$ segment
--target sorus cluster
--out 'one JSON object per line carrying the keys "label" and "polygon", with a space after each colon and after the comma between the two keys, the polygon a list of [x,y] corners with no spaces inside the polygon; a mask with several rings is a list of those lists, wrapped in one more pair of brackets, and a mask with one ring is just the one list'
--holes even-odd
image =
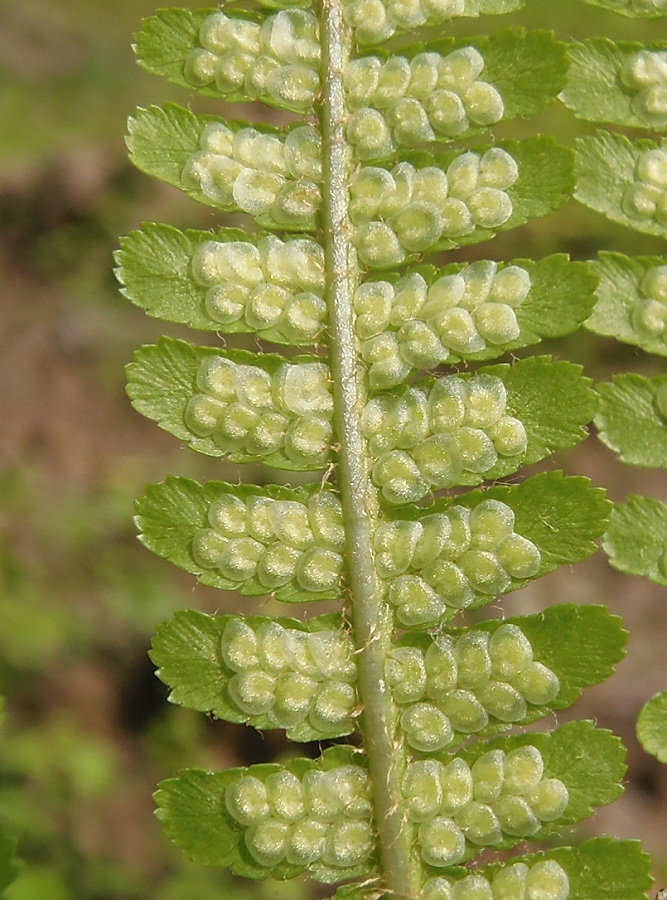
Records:
{"label": "sorus cluster", "polygon": [[305,125],[294,128],[285,134],[271,134],[249,127],[234,131],[221,122],[211,122],[203,128],[200,143],[201,150],[191,156],[184,167],[181,178],[187,188],[200,190],[214,204],[226,209],[237,208],[256,217],[263,216],[275,227],[312,229],[321,201],[321,143],[319,134],[313,126]]}
{"label": "sorus cluster", "polygon": [[409,764],[401,786],[410,819],[419,823],[418,840],[422,857],[426,863],[438,867],[452,866],[464,861],[468,843],[480,847],[489,847],[502,842],[506,836],[527,838],[539,831],[543,822],[552,822],[561,817],[569,801],[568,789],[560,779],[544,777],[544,762],[540,752],[535,746],[525,745],[507,753],[500,750],[487,751],[470,766],[459,757],[446,764],[432,759],[415,761]]}
{"label": "sorus cluster", "polygon": [[364,167],[351,179],[349,213],[355,228],[353,239],[361,264],[372,267],[386,267],[401,263],[409,253],[425,251],[442,239],[455,239],[471,234],[476,228],[493,229],[504,225],[512,215],[513,203],[507,191],[519,177],[518,165],[509,153],[500,148],[493,148],[481,154],[470,151],[458,155],[445,170],[434,165],[417,169],[410,163],[402,162],[390,170],[373,166]]}
{"label": "sorus cluster", "polygon": [[642,50],[629,58],[623,67],[620,75],[622,83],[633,93],[632,110],[638,118],[655,127],[663,127],[667,125],[667,52]]}
{"label": "sorus cluster", "polygon": [[472,509],[456,505],[444,513],[427,516],[418,521],[393,521],[381,525],[375,533],[376,565],[381,578],[390,579],[389,600],[396,608],[398,619],[407,626],[430,626],[458,610],[488,602],[511,588],[513,579],[532,578],[538,573],[541,561],[540,551],[532,541],[514,532],[514,512],[508,505],[495,500],[485,500]]}
{"label": "sorus cluster", "polygon": [[184,76],[194,87],[213,86],[223,94],[240,94],[250,99],[267,101],[296,110],[306,110],[311,107],[319,91],[320,42],[317,18],[311,13],[300,9],[288,9],[268,16],[261,25],[249,19],[227,16],[219,11],[204,19],[199,32],[199,46],[192,49],[186,57]]}
{"label": "sorus cluster", "polygon": [[474,47],[464,47],[444,56],[436,52],[422,52],[412,59],[394,55],[385,61],[375,56],[353,59],[345,69],[346,104],[351,111],[347,127],[347,136],[357,158],[361,160],[381,159],[390,156],[400,145],[413,146],[435,140],[437,136],[456,137],[474,126],[487,126],[500,122],[504,113],[504,104],[501,96],[494,86],[479,79],[485,65],[483,56]]}
{"label": "sorus cluster", "polygon": [[437,25],[466,13],[466,0],[344,0],[345,6],[344,12],[346,20],[353,30],[355,39],[360,44],[371,44],[383,42],[400,30],[412,30],[420,26]]}
{"label": "sorus cluster", "polygon": [[427,494],[431,488],[444,488],[458,485],[467,474],[482,475],[492,469],[501,457],[514,457],[523,454],[527,447],[527,434],[522,422],[506,413],[507,395],[504,383],[496,376],[477,374],[467,379],[452,374],[420,387],[409,388],[399,395],[381,395],[369,401],[363,413],[363,432],[368,441],[369,451],[375,459],[371,476],[387,501],[394,504],[414,502]]}
{"label": "sorus cluster", "polygon": [[185,425],[199,437],[210,437],[222,453],[268,457],[278,453],[297,466],[307,468],[322,466],[328,459],[333,432],[331,423],[332,407],[328,367],[323,363],[282,364],[272,375],[258,366],[238,364],[222,356],[210,355],[201,362],[196,373],[195,383],[197,391],[188,401],[184,411]]}
{"label": "sorus cluster", "polygon": [[469,875],[459,881],[453,882],[441,877],[429,879],[424,885],[421,896],[423,900],[568,900],[570,893],[568,876],[564,869],[554,860],[547,859],[530,865],[520,863],[504,866],[489,878],[476,874]]}
{"label": "sorus cluster", "polygon": [[559,693],[560,683],[555,673],[543,664],[534,661],[532,646],[518,626],[507,623],[491,635],[481,630],[472,630],[456,638],[440,634],[425,651],[419,646],[399,646],[391,652],[386,665],[386,676],[397,704],[410,704],[402,714],[401,723],[411,747],[421,752],[434,752],[451,744],[455,737],[480,732],[494,719],[509,724],[521,721],[528,713],[528,704],[543,706],[553,701]]}
{"label": "sorus cluster", "polygon": [[641,152],[636,163],[634,183],[627,187],[624,193],[622,203],[623,210],[630,218],[642,220],[649,220],[653,219],[662,226],[667,226],[667,151],[660,149],[654,149]]}
{"label": "sorus cluster", "polygon": [[667,266],[657,266],[648,270],[640,283],[639,288],[645,299],[637,301],[633,306],[631,316],[632,325],[641,334],[649,335],[653,337],[664,337],[667,331]]}
{"label": "sorus cluster", "polygon": [[255,629],[241,618],[235,617],[228,621],[221,639],[221,655],[226,666],[234,672],[227,685],[228,694],[240,711],[249,717],[268,716],[269,727],[290,728],[307,721],[316,731],[335,736],[346,734],[353,730],[352,712],[358,701],[354,684],[357,676],[352,641],[339,630],[314,631],[309,633],[284,627],[275,621],[264,622]]}
{"label": "sorus cluster", "polygon": [[259,591],[270,592],[294,580],[300,589],[309,593],[321,593],[338,585],[343,565],[341,553],[345,541],[340,502],[331,492],[322,492],[311,497],[307,504],[289,500],[276,500],[260,495],[252,495],[243,500],[229,494],[222,494],[208,509],[208,527],[198,531],[193,540],[192,550],[195,561],[205,569],[215,569],[227,580],[240,586],[250,580],[254,580]]}
{"label": "sorus cluster", "polygon": [[223,327],[233,325],[259,334],[270,339],[291,343],[310,343],[322,332],[326,318],[326,304],[322,297],[324,289],[324,258],[322,246],[311,239],[299,238],[284,241],[272,235],[266,235],[255,244],[245,241],[206,241],[199,246],[193,255],[191,269],[197,283],[206,288],[204,307],[211,320]]}
{"label": "sorus cluster", "polygon": [[356,335],[362,340],[361,353],[369,368],[369,383],[375,389],[391,388],[405,380],[413,368],[422,369],[512,342],[521,334],[515,310],[524,302],[531,289],[530,274],[524,269],[514,264],[499,270],[496,262],[480,261],[464,267],[459,273],[440,277],[429,286],[419,273],[406,274],[394,284],[384,281],[366,281],[357,290],[354,298]]}
{"label": "sorus cluster", "polygon": [[244,840],[249,853],[258,864],[272,868],[284,861],[292,865],[305,867],[318,862],[337,868],[349,868],[366,861],[373,849],[373,835],[369,820],[371,812],[369,779],[364,769],[354,765],[344,765],[325,771],[314,769],[307,771],[301,779],[287,770],[278,771],[263,778],[243,774],[228,786],[225,793],[226,809],[236,822],[245,827]]}

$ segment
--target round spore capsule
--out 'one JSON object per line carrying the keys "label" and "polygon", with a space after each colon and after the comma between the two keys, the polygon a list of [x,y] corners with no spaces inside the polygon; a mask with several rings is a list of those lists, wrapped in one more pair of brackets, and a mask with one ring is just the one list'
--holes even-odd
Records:
{"label": "round spore capsule", "polygon": [[521,862],[516,864],[505,866],[494,874],[492,882],[493,896],[494,900],[525,900],[526,881],[529,871],[529,867]]}
{"label": "round spore capsule", "polygon": [[249,327],[259,332],[275,326],[283,316],[288,301],[291,295],[285,290],[273,284],[262,284],[254,288],[248,299],[245,310],[245,320]]}
{"label": "round spore capsule", "polygon": [[411,503],[422,498],[428,491],[428,486],[422,477],[419,469],[408,453],[401,451],[393,451],[380,457],[373,468],[372,477],[375,484],[380,488],[385,499],[393,504]]}
{"label": "round spore capsule", "polygon": [[434,435],[412,449],[412,455],[422,475],[427,482],[435,487],[443,487],[452,486],[456,483],[462,467],[460,457],[459,435],[454,436],[450,434],[443,433]]}
{"label": "round spore capsule", "polygon": [[466,356],[484,350],[485,343],[478,331],[471,314],[463,308],[457,307],[443,310],[431,316],[429,320],[430,325],[438,336],[444,347],[449,348],[452,352]]}
{"label": "round spore capsule", "polygon": [[414,821],[426,821],[439,813],[443,796],[440,777],[442,768],[442,764],[434,760],[419,760],[409,765],[402,782],[402,792],[405,799],[409,817]]}
{"label": "round spore capsule", "polygon": [[530,540],[517,534],[511,534],[501,540],[495,550],[498,559],[508,573],[514,578],[520,579],[533,577],[538,573],[541,562],[541,554],[538,547]]}
{"label": "round spore capsule", "polygon": [[531,287],[531,279],[528,271],[518,266],[508,266],[495,274],[488,296],[488,300],[508,305],[513,308],[520,306],[529,294]]}
{"label": "round spore capsule", "polygon": [[269,591],[277,588],[285,584],[294,578],[301,553],[296,549],[277,541],[268,547],[259,562],[257,568],[257,577],[261,584]]}
{"label": "round spore capsule", "polygon": [[211,527],[228,537],[245,537],[247,533],[246,518],[246,507],[244,502],[232,494],[224,494],[211,504],[208,511],[208,520]]}
{"label": "round spore capsule", "polygon": [[324,772],[313,769],[305,773],[302,782],[306,806],[310,815],[323,822],[333,822],[343,816],[345,811],[344,800],[340,793],[340,787],[335,776],[335,770]]}
{"label": "round spore capsule", "polygon": [[438,816],[421,824],[419,828],[418,837],[422,857],[427,864],[437,867],[443,867],[455,865],[464,858],[466,848],[464,835],[460,828],[450,819],[442,816]]}
{"label": "round spore capsule", "polygon": [[318,682],[299,673],[288,673],[277,676],[275,691],[275,702],[271,712],[271,716],[278,726],[286,728],[292,727],[304,721],[308,714],[315,693],[318,687]]}
{"label": "round spore capsule", "polygon": [[560,682],[557,675],[547,667],[540,663],[531,662],[516,675],[512,679],[512,684],[525,698],[528,702],[539,706],[548,704],[555,700],[560,690]]}
{"label": "round spore capsule", "polygon": [[454,734],[448,717],[434,705],[427,703],[417,703],[410,706],[401,717],[400,723],[407,736],[408,743],[415,749],[426,753],[435,751],[447,746],[453,740]]}
{"label": "round spore capsule", "polygon": [[526,701],[520,692],[510,685],[504,682],[491,680],[476,689],[476,695],[488,713],[503,722],[508,723],[518,722],[525,718],[527,711]]}
{"label": "round spore capsule", "polygon": [[446,542],[451,536],[452,528],[450,520],[446,515],[436,514],[421,519],[422,531],[413,553],[411,563],[412,568],[419,570],[437,559],[443,551]]}
{"label": "round spore capsule", "polygon": [[329,865],[339,868],[345,868],[357,865],[367,859],[373,849],[373,836],[371,828],[367,822],[359,821],[344,821],[333,824],[329,831],[322,856],[323,861]]}
{"label": "round spore capsule", "polygon": [[457,609],[465,609],[475,600],[475,593],[467,578],[456,564],[445,559],[439,559],[424,568],[423,573],[425,581],[433,587],[444,603]]}
{"label": "round spore capsule", "polygon": [[498,462],[498,455],[491,439],[481,428],[475,428],[463,427],[458,430],[454,437],[456,449],[456,456],[463,470],[480,474],[486,473]]}
{"label": "round spore capsule", "polygon": [[489,805],[471,801],[456,817],[457,824],[463,832],[467,840],[479,846],[491,846],[502,841],[502,831],[497,817]]}
{"label": "round spore capsule", "polygon": [[495,448],[499,455],[507,457],[517,456],[525,453],[528,445],[528,437],[523,423],[517,418],[503,415],[495,424],[488,429],[487,433],[492,440]]}
{"label": "round spore capsule", "polygon": [[511,217],[513,210],[513,204],[511,199],[505,192],[492,188],[481,187],[474,190],[466,199],[466,203],[470,211],[474,223],[481,228],[490,229],[498,228],[506,223]]}
{"label": "round spore capsule", "polygon": [[369,56],[350,60],[347,64],[344,71],[344,83],[347,104],[349,108],[366,105],[369,99],[373,94],[377,86],[382,65],[382,61],[377,56]]}
{"label": "round spore capsule", "polygon": [[195,563],[205,569],[217,568],[223,553],[227,547],[228,541],[212,529],[202,529],[195,534],[192,543],[192,555]]}
{"label": "round spore capsule", "polygon": [[493,552],[470,549],[456,561],[458,565],[472,586],[476,591],[485,595],[497,596],[507,591],[511,585],[511,579]]}
{"label": "round spore capsule", "polygon": [[230,784],[225,791],[225,805],[231,816],[239,823],[245,825],[251,825],[267,818],[270,814],[267,791],[263,782],[252,776],[243,776]]}
{"label": "round spore capsule", "polygon": [[221,285],[214,286],[207,291],[204,303],[205,310],[214,322],[224,325],[228,325],[240,321],[244,316],[247,302],[250,296],[250,289],[242,285],[227,282]]}
{"label": "round spore capsule", "polygon": [[489,150],[481,157],[479,170],[478,185],[500,191],[504,191],[513,185],[519,176],[519,168],[512,156],[504,150],[496,147]]}
{"label": "round spore capsule", "polygon": [[274,673],[278,673],[290,668],[291,656],[291,647],[286,630],[279,623],[271,621],[263,623],[259,626],[256,633],[257,639],[257,653],[260,665],[267,671]]}
{"label": "round spore capsule", "polygon": [[470,517],[470,525],[472,533],[471,544],[473,549],[489,550],[493,548],[504,538],[513,532],[514,522],[514,512],[507,504],[494,500],[485,500],[471,510]]}
{"label": "round spore capsule", "polygon": [[287,844],[286,857],[287,862],[293,865],[307,866],[317,861],[322,855],[324,851],[328,829],[327,824],[311,819],[302,819],[291,828]]}
{"label": "round spore capsule", "polygon": [[313,657],[311,652],[308,633],[295,629],[286,629],[286,635],[289,648],[290,660],[290,667],[294,670],[311,677],[319,678],[319,668]]}
{"label": "round spore capsule", "polygon": [[523,795],[529,793],[542,779],[544,771],[544,763],[540,751],[531,744],[518,748],[506,754],[504,761],[504,790],[510,794]]}
{"label": "round spore capsule", "polygon": [[452,890],[451,883],[448,879],[440,878],[431,878],[424,883],[421,894],[422,900],[452,900]]}
{"label": "round spore capsule", "polygon": [[525,798],[535,814],[540,820],[549,822],[554,821],[561,817],[567,807],[569,800],[569,793],[565,784],[558,779],[553,778],[542,780]]}
{"label": "round spore capsule", "polygon": [[487,126],[500,122],[504,113],[504,105],[502,97],[496,88],[490,84],[483,82],[475,82],[465,89],[462,94],[462,98],[468,118],[476,125]]}
{"label": "round spore capsule", "polygon": [[488,633],[481,631],[469,631],[457,639],[455,647],[455,653],[458,669],[458,686],[463,689],[473,689],[487,683],[489,679],[491,670],[491,662],[488,650],[489,638]]}
{"label": "round spore capsule", "polygon": [[452,900],[494,900],[491,887],[487,879],[480,875],[473,874],[466,877],[453,885],[451,894]]}
{"label": "round spore capsule", "polygon": [[494,678],[503,681],[510,680],[529,665],[533,659],[532,646],[519,627],[512,624],[503,624],[492,634],[489,643],[489,651],[491,658],[491,673]]}
{"label": "round spore capsule", "polygon": [[639,332],[657,337],[662,335],[667,329],[667,306],[660,302],[655,300],[636,301],[632,310],[631,319],[633,327]]}
{"label": "round spore capsule", "polygon": [[424,659],[426,670],[426,693],[429,698],[438,701],[456,687],[458,678],[458,667],[452,642],[443,635],[435,638],[426,653]]}
{"label": "round spore capsule", "polygon": [[447,357],[447,351],[438,339],[434,331],[426,323],[419,321],[414,321],[403,324],[398,332],[399,352],[402,358],[408,363],[416,368],[429,368]]}
{"label": "round spore capsule", "polygon": [[314,101],[320,89],[320,80],[317,73],[302,65],[288,65],[273,69],[266,78],[265,87],[267,94],[279,104],[299,109],[308,108]]}
{"label": "round spore capsule", "polygon": [[450,533],[441,550],[441,555],[447,559],[452,560],[457,558],[467,550],[470,546],[472,535],[470,524],[470,510],[465,507],[460,506],[456,506],[448,510],[446,514],[450,524]]}
{"label": "round spore capsule", "polygon": [[254,630],[238,617],[232,617],[227,623],[221,637],[221,655],[226,665],[233,671],[241,673],[255,668],[259,665],[258,650],[258,640]]}
{"label": "round spore capsule", "polygon": [[517,796],[508,795],[500,798],[493,804],[494,811],[499,820],[503,832],[510,835],[520,837],[528,837],[536,833],[540,827],[540,822],[524,798]]}
{"label": "round spore capsule", "polygon": [[509,344],[518,338],[520,334],[520,327],[517,320],[516,315],[509,305],[497,303],[487,303],[479,305],[473,314],[474,322],[481,336],[489,343],[493,345]]}
{"label": "round spore capsule", "polygon": [[479,732],[488,725],[488,715],[482,704],[472,692],[461,690],[454,690],[441,699],[439,705],[449,718],[453,727],[457,731],[470,734]]}
{"label": "round spore capsule", "polygon": [[233,582],[242,582],[253,577],[256,571],[258,563],[265,549],[263,545],[251,538],[242,538],[228,541],[218,561],[218,568],[223,576]]}
{"label": "round spore capsule", "polygon": [[397,522],[387,522],[380,525],[374,534],[374,545],[376,552],[376,566],[381,577],[390,578],[403,573],[409,568],[415,549],[423,531],[421,523],[410,521],[399,521]]}
{"label": "round spore capsule", "polygon": [[570,894],[569,885],[569,880],[565,871],[555,860],[545,860],[532,866],[527,876],[526,883],[526,900],[567,900]]}
{"label": "round spore capsule", "polygon": [[395,702],[400,703],[414,703],[423,697],[426,684],[426,670],[423,653],[419,648],[411,647],[396,647],[390,653],[385,664],[385,678],[392,689]]}
{"label": "round spore capsule", "polygon": [[372,814],[370,779],[366,770],[358,765],[349,764],[337,767],[328,771],[327,776],[339,796],[345,815],[350,818],[370,818]]}
{"label": "round spore capsule", "polygon": [[653,298],[664,304],[667,304],[667,265],[651,267],[644,276],[641,282],[641,289],[645,296]]}
{"label": "round spore capsule", "polygon": [[339,499],[330,492],[322,492],[313,496],[308,502],[308,512],[310,525],[317,542],[338,551],[343,550],[345,539],[345,533],[343,525],[342,510]]}
{"label": "round spore capsule", "polygon": [[290,827],[286,822],[270,818],[249,827],[245,834],[245,842],[248,850],[257,863],[264,866],[273,867],[280,863],[285,856]]}
{"label": "round spore capsule", "polygon": [[233,363],[221,357],[211,355],[205,358],[197,369],[196,380],[197,387],[203,392],[214,397],[219,401],[230,402],[237,399],[236,383]]}
{"label": "round spore capsule", "polygon": [[405,257],[405,252],[397,235],[389,225],[380,221],[374,221],[365,224],[357,228],[354,237],[354,242],[360,262],[370,267],[384,268],[401,263]]}
{"label": "round spore capsule", "polygon": [[311,655],[321,673],[327,678],[344,681],[354,682],[357,678],[357,670],[353,652],[353,643],[347,634],[338,630],[325,630],[308,634],[307,643]]}
{"label": "round spore capsule", "polygon": [[473,763],[471,770],[473,781],[473,797],[477,802],[490,803],[498,799],[503,791],[504,777],[504,753],[499,750],[492,750],[484,754]]}
{"label": "round spore capsule", "polygon": [[194,48],[186,56],[183,73],[185,78],[188,82],[196,87],[200,87],[211,84],[215,79],[216,69],[218,62],[218,55],[202,48]]}
{"label": "round spore capsule", "polygon": [[366,107],[351,114],[348,120],[346,132],[347,138],[354,149],[354,156],[361,161],[381,160],[391,155],[395,148],[391,131],[381,111]]}
{"label": "round spore capsule", "polygon": [[268,508],[268,513],[273,532],[279,540],[299,549],[305,549],[312,544],[313,538],[308,519],[307,508],[304,504],[294,501],[276,500]]}
{"label": "round spore capsule", "polygon": [[257,716],[270,710],[275,702],[275,679],[269,674],[260,670],[236,674],[230,678],[227,687],[230,698],[242,712],[251,717]]}
{"label": "round spore capsule", "polygon": [[265,780],[266,791],[272,814],[285,821],[294,822],[302,818],[305,814],[305,808],[301,783],[298,777],[286,770],[271,774]]}
{"label": "round spore capsule", "polygon": [[351,727],[350,717],[357,700],[356,692],[351,684],[341,682],[331,681],[322,686],[315,697],[309,713],[309,719],[314,728],[324,732],[333,732]]}
{"label": "round spore capsule", "polygon": [[354,302],[356,316],[355,323],[355,330],[358,337],[364,341],[381,333],[388,327],[394,293],[393,286],[383,280],[362,283],[355,293]]}
{"label": "round spore capsule", "polygon": [[471,770],[467,763],[462,759],[456,758],[441,769],[440,778],[443,792],[441,810],[445,815],[453,815],[463,809],[473,799],[473,780]]}

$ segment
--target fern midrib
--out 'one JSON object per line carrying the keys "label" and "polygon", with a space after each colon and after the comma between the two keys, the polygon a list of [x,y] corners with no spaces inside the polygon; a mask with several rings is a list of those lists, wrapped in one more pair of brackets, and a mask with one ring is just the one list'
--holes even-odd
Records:
{"label": "fern midrib", "polygon": [[384,893],[400,900],[419,896],[418,870],[412,852],[412,831],[403,812],[400,783],[406,759],[405,747],[397,726],[397,711],[384,674],[385,661],[391,648],[393,618],[374,566],[373,532],[380,513],[377,493],[370,480],[366,444],[360,427],[367,388],[360,366],[354,327],[353,295],[359,280],[348,214],[348,175],[352,156],[345,137],[346,110],[344,98],[343,74],[350,55],[351,40],[343,19],[341,0],[324,0],[322,7],[322,137],[324,180],[324,235],[329,326],[329,356],[333,380],[334,420],[339,447],[338,470],[345,531],[350,614],[358,664],[358,690],[362,708],[364,745],[373,787],[374,809]]}

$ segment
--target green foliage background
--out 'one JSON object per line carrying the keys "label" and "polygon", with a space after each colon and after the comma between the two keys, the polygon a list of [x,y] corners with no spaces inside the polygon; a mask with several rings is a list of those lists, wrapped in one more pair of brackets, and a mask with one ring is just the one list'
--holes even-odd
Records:
{"label": "green foliage background", "polygon": [[[125,119],[136,107],[185,97],[181,92],[135,67],[129,37],[155,8],[154,0],[117,0],[112,4],[75,0],[1,0],[0,11],[0,249],[2,325],[0,336],[0,687],[7,697],[7,714],[0,738],[0,820],[20,836],[21,875],[5,895],[11,900],[210,900],[232,889],[247,898],[306,897],[302,884],[246,885],[227,875],[183,864],[153,821],[151,794],[157,781],[181,766],[224,767],[279,758],[289,751],[281,738],[206,720],[194,713],[169,707],[146,656],[152,632],[177,608],[227,612],[242,610],[243,598],[205,588],[139,547],[132,522],[134,496],[169,473],[196,478],[237,481],[241,468],[199,457],[134,413],[125,398],[123,367],[139,343],[186,332],[151,321],[119,296],[110,271],[117,238],[148,218],[201,229],[221,224],[214,213],[131,169],[124,148]],[[630,749],[631,779],[627,796],[586,826],[587,832],[641,838],[656,857],[656,877],[667,880],[666,772],[639,750],[632,733],[641,700],[664,686],[665,589],[611,572],[602,556],[572,571],[555,573],[507,602],[508,615],[532,612],[551,601],[608,602],[632,632],[628,658],[612,681],[589,693],[571,715],[589,715],[621,734]],[[459,254],[459,259],[538,257],[563,251],[583,260],[606,248],[634,255],[661,255],[661,241],[629,232],[572,203],[556,215]],[[667,24],[631,21],[574,0],[530,0],[524,12],[482,22],[491,29],[518,25],[553,29],[562,38],[595,36],[644,41],[667,38]],[[592,441],[550,463],[593,478],[619,502],[631,491],[667,499],[664,477],[657,471],[623,468],[603,446]],[[596,381],[630,369],[649,377],[664,372],[662,360],[582,332],[539,348],[583,364]],[[529,125],[505,126],[499,136],[525,136],[539,126],[565,144],[591,129],[557,105]],[[456,35],[481,30],[479,19],[455,25]],[[262,606],[262,615],[286,612],[275,600]],[[196,101],[198,112],[220,110],[212,101]],[[252,338],[230,338],[229,346],[255,346]]]}

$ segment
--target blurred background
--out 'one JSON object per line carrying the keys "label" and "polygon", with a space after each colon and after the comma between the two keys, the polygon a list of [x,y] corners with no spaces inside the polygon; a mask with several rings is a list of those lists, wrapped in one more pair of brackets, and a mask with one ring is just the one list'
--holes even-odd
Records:
{"label": "blurred background", "polygon": [[[112,254],[119,236],[147,219],[203,229],[220,225],[222,217],[131,169],[124,146],[125,120],[135,107],[172,99],[205,112],[217,108],[142,72],[134,63],[130,42],[143,16],[154,12],[154,0],[0,0],[0,599],[0,687],[8,705],[0,741],[0,818],[20,839],[21,875],[5,896],[11,900],[215,900],[233,891],[247,898],[305,898],[316,894],[301,882],[252,884],[188,864],[160,833],[150,798],[157,782],[182,766],[222,767],[275,759],[293,752],[279,734],[229,725],[171,706],[147,656],[153,629],[177,608],[278,613],[278,604],[212,591],[141,548],[134,535],[133,502],[147,484],[173,473],[201,479],[286,480],[286,475],[226,465],[197,455],[133,411],[124,395],[124,368],[134,349],[164,333],[186,337],[185,331],[148,319],[119,295],[112,273]],[[613,679],[587,694],[565,718],[587,716],[620,734],[629,748],[629,767],[626,795],[568,837],[606,833],[641,839],[654,857],[658,886],[667,883],[667,769],[642,752],[634,737],[634,720],[645,698],[666,686],[667,598],[663,588],[611,571],[601,553],[587,563],[556,573],[502,602],[506,614],[534,612],[553,602],[607,602],[631,631],[628,656]],[[459,258],[539,256],[564,250],[583,260],[605,247],[632,254],[665,252],[662,242],[629,233],[572,203],[558,214],[462,254]],[[667,40],[667,20],[639,24],[574,0],[531,0],[526,11],[483,23],[496,28],[517,25],[551,28],[564,38],[605,35],[619,39]],[[591,477],[619,502],[632,490],[667,500],[665,473],[622,466],[594,438],[547,464]],[[596,381],[622,371],[664,372],[664,361],[584,333],[543,346],[544,350],[582,363]],[[539,120],[505,129],[521,136],[542,127],[567,144],[585,129],[557,106]],[[457,23],[454,33],[473,33],[480,24]],[[237,107],[230,115],[249,117],[257,112]]]}

